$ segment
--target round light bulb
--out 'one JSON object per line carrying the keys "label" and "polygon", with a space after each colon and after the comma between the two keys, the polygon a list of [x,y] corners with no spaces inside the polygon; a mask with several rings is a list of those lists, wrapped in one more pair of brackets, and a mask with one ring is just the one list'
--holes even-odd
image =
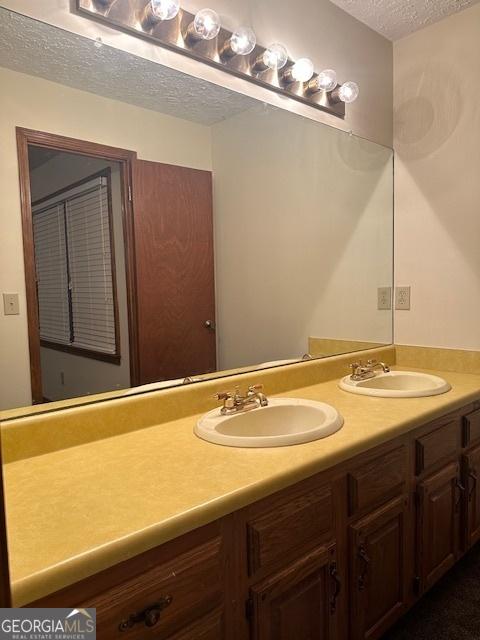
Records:
{"label": "round light bulb", "polygon": [[318,88],[322,91],[329,92],[333,90],[337,85],[337,75],[335,71],[331,69],[327,69],[322,71],[317,78],[317,84]]}
{"label": "round light bulb", "polygon": [[238,55],[247,55],[252,52],[256,44],[256,36],[252,29],[248,27],[238,27],[232,35],[230,39],[230,46],[233,52]]}
{"label": "round light bulb", "polygon": [[314,72],[314,67],[313,63],[310,59],[306,58],[301,58],[296,61],[292,67],[291,72],[291,76],[293,80],[300,82],[305,82],[309,81],[312,77]]}
{"label": "round light bulb", "polygon": [[286,65],[288,58],[288,53],[286,49],[283,45],[278,43],[274,43],[269,46],[265,51],[263,55],[263,63],[269,68],[274,70],[282,69]]}
{"label": "round light bulb", "polygon": [[195,34],[201,39],[208,40],[214,39],[218,35],[221,26],[220,19],[217,13],[209,8],[200,10],[195,16],[193,26]]}
{"label": "round light bulb", "polygon": [[338,97],[341,101],[346,103],[350,103],[356,100],[359,94],[359,89],[358,85],[354,82],[349,81],[345,83],[339,88],[338,93]]}
{"label": "round light bulb", "polygon": [[180,0],[151,0],[151,9],[154,16],[160,20],[170,20],[176,17],[179,12],[180,6]]}

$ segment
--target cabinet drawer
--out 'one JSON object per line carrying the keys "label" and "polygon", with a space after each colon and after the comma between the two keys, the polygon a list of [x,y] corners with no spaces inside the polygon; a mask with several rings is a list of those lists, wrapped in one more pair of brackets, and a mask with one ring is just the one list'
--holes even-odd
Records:
{"label": "cabinet drawer", "polygon": [[455,454],[459,447],[459,425],[457,421],[453,421],[443,425],[428,433],[416,439],[415,443],[416,469],[417,476],[429,470],[439,463],[447,459],[451,456]]}
{"label": "cabinet drawer", "polygon": [[360,466],[348,474],[349,515],[351,516],[368,508],[373,507],[403,492],[406,486],[407,474],[407,447],[401,446]]}
{"label": "cabinet drawer", "polygon": [[291,555],[293,551],[297,552],[317,545],[320,539],[333,531],[333,502],[331,485],[318,488],[290,497],[282,502],[272,503],[271,508],[260,515],[248,521],[247,526],[248,566],[250,575]]}
{"label": "cabinet drawer", "polygon": [[221,640],[225,637],[224,634],[223,613],[222,609],[217,609],[195,621],[190,625],[179,632],[168,638],[168,640]]}
{"label": "cabinet drawer", "polygon": [[473,444],[476,444],[480,442],[480,409],[467,415],[463,419],[463,446],[468,447]]}
{"label": "cabinet drawer", "polygon": [[[182,554],[173,559],[106,591],[85,606],[96,607],[98,636],[104,640],[124,638],[131,640],[163,637],[188,625],[189,622],[198,618],[220,604],[222,597],[222,569],[221,538],[215,538]],[[142,615],[145,610],[149,612],[147,623]]]}

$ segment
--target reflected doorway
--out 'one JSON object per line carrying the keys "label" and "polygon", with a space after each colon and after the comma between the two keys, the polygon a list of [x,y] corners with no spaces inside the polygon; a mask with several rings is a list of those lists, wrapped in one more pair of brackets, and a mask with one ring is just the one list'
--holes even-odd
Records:
{"label": "reflected doorway", "polygon": [[119,162],[30,145],[28,152],[40,342],[42,394],[44,402],[64,399],[130,387],[128,314],[122,205],[121,166]]}
{"label": "reflected doorway", "polygon": [[19,161],[32,397],[34,404],[166,381],[182,382],[183,378],[216,371],[215,294],[213,235],[212,172],[137,159],[135,152],[17,127],[17,142]]}

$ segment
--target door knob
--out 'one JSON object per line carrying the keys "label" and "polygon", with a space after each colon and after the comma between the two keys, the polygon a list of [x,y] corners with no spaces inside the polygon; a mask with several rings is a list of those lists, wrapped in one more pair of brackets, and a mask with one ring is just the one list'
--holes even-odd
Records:
{"label": "door knob", "polygon": [[216,327],[215,322],[210,320],[208,320],[205,322],[205,326],[206,328],[211,330],[214,331]]}

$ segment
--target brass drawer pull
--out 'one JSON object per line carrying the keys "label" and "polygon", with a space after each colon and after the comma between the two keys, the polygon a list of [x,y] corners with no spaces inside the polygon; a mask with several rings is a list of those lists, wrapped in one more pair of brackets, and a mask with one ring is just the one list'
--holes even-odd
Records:
{"label": "brass drawer pull", "polygon": [[[469,487],[468,498],[469,502],[471,502],[477,487],[477,475],[474,469],[469,469]],[[470,480],[472,480],[472,482],[470,485]]]}
{"label": "brass drawer pull", "polygon": [[461,483],[460,479],[457,477],[455,480],[455,485],[457,493],[457,496],[455,502],[455,511],[459,513],[461,505],[462,500],[462,496],[465,494],[466,490],[465,486]]}
{"label": "brass drawer pull", "polygon": [[130,614],[128,618],[122,621],[119,625],[119,630],[123,632],[127,631],[137,624],[143,623],[146,627],[153,627],[159,622],[162,610],[169,606],[173,600],[172,596],[165,596],[155,603],[147,607],[142,611]]}
{"label": "brass drawer pull", "polygon": [[370,559],[368,555],[364,544],[361,544],[358,549],[358,556],[362,561],[363,565],[363,569],[358,578],[358,589],[361,591],[365,589],[366,579],[370,562]]}
{"label": "brass drawer pull", "polygon": [[330,610],[331,614],[334,614],[336,610],[337,599],[341,591],[341,581],[338,574],[337,565],[334,561],[330,566],[330,575],[334,584],[334,592],[330,599]]}

